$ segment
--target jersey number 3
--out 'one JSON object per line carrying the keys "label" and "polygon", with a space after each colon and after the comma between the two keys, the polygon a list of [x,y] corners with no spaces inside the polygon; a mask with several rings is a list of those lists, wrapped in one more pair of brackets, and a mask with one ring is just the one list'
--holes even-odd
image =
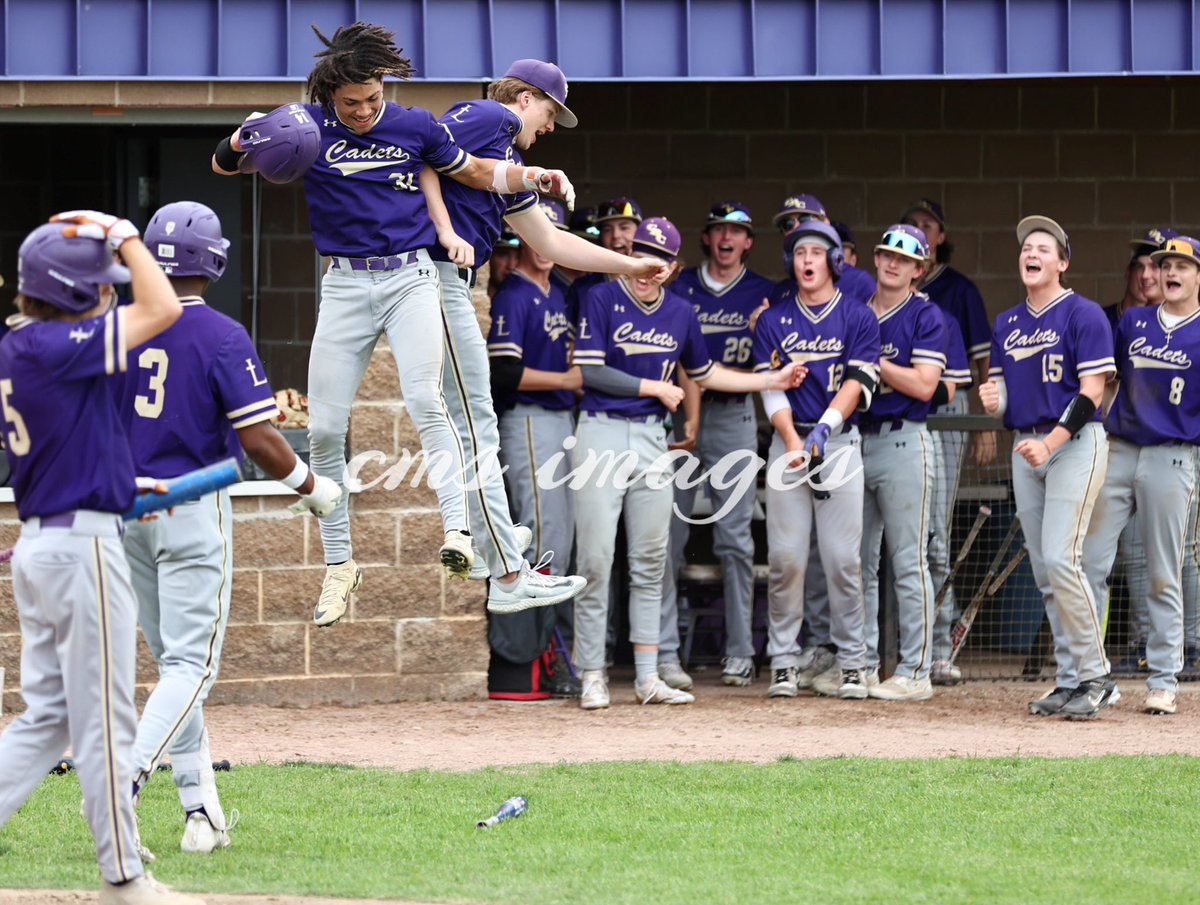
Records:
{"label": "jersey number 3", "polygon": [[150,419],[157,419],[162,413],[165,397],[165,381],[169,365],[167,353],[163,349],[147,348],[138,357],[139,368],[150,370],[147,395],[138,394],[135,398],[135,410],[139,416]]}

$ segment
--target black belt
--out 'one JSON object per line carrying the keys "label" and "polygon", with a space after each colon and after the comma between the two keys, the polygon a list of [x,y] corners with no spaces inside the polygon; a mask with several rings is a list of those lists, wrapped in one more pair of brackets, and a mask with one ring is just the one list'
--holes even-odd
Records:
{"label": "black belt", "polygon": [[467,285],[469,289],[473,289],[476,284],[476,279],[477,271],[469,268],[459,268],[457,272],[460,279],[462,279]]}
{"label": "black belt", "polygon": [[362,258],[356,258],[339,255],[332,256],[332,267],[340,270],[342,260],[347,261],[351,269],[356,271],[377,272],[384,272],[400,269],[418,262],[418,254],[415,250],[410,252],[391,255]]}
{"label": "black belt", "polygon": [[871,435],[877,435],[883,432],[885,428],[889,430],[899,430],[904,424],[907,419],[899,418],[894,418],[875,421],[861,421],[858,426],[861,433]]}
{"label": "black belt", "polygon": [[718,392],[705,392],[702,397],[702,401],[717,405],[740,405],[746,402],[748,397],[747,394],[742,394]]}

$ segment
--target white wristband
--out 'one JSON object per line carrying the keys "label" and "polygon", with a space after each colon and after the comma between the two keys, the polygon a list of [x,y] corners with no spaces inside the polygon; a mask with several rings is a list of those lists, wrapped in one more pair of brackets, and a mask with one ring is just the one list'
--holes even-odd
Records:
{"label": "white wristband", "polygon": [[1003,379],[995,381],[998,394],[998,406],[995,415],[1002,416],[1005,414],[1007,406],[1007,394],[1006,383]]}
{"label": "white wristband", "polygon": [[831,433],[835,433],[840,429],[844,422],[844,417],[840,412],[828,407],[818,420],[818,424],[825,424],[829,426]]}
{"label": "white wristband", "polygon": [[509,194],[507,179],[507,174],[512,164],[507,161],[500,161],[496,166],[493,173],[493,188],[497,193],[504,194]]}
{"label": "white wristband", "polygon": [[310,473],[309,468],[303,461],[297,457],[296,464],[292,471],[285,478],[281,479],[281,483],[293,490],[297,490],[303,485]]}
{"label": "white wristband", "polygon": [[780,390],[765,390],[760,393],[765,414],[769,421],[776,412],[789,408],[790,406],[786,393]]}

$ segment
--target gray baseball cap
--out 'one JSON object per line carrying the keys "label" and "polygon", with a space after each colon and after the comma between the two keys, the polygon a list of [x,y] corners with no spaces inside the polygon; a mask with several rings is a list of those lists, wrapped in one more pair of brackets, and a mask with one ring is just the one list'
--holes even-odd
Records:
{"label": "gray baseball cap", "polygon": [[540,90],[553,99],[560,108],[555,124],[567,128],[574,128],[578,123],[577,116],[565,105],[568,89],[566,77],[559,67],[554,64],[534,59],[522,59],[514,62],[505,74],[504,78],[515,78]]}

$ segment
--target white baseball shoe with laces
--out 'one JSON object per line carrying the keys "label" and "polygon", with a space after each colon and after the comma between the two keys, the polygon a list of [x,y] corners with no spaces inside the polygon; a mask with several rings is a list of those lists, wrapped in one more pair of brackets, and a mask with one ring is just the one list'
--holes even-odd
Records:
{"label": "white baseball shoe with laces", "polygon": [[[473,548],[474,561],[469,573],[469,580],[474,581],[480,581],[487,580],[490,576],[490,568],[485,557],[480,554],[478,550]],[[523,554],[529,549],[533,540],[533,532],[529,527],[521,525],[514,525],[514,535],[519,552]]]}
{"label": "white baseball shoe with laces", "polygon": [[327,627],[339,621],[347,611],[352,593],[358,590],[362,584],[362,571],[352,559],[340,564],[327,566],[326,575],[323,582],[320,598],[314,609],[313,621],[318,627]]}
{"label": "white baseball shoe with laces", "polygon": [[517,612],[532,608],[549,606],[564,602],[577,596],[587,585],[587,580],[580,576],[563,576],[543,575],[540,570],[548,567],[553,558],[553,551],[548,551],[533,567],[527,562],[523,564],[518,578],[506,586],[494,578],[490,583],[487,610],[498,615]]}

